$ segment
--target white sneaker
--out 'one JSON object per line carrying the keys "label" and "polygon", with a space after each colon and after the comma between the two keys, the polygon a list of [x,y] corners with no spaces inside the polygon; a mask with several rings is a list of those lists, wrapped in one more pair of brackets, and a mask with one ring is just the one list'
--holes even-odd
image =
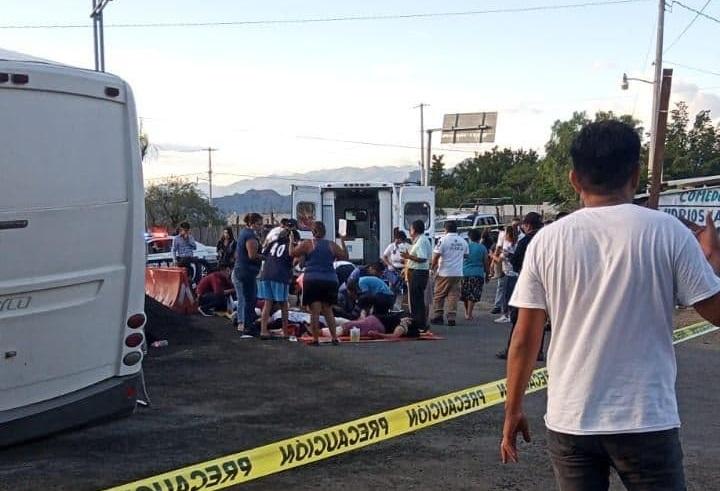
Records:
{"label": "white sneaker", "polygon": [[202,316],[207,317],[213,317],[214,315],[214,311],[211,309],[203,309],[202,307],[198,307],[198,311]]}
{"label": "white sneaker", "polygon": [[511,322],[510,318],[506,315],[502,315],[502,316],[494,320],[495,323],[509,323]]}

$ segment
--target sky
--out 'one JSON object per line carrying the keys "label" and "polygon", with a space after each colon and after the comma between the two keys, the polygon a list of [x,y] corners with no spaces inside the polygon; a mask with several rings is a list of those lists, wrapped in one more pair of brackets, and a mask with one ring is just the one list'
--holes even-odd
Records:
{"label": "sky", "polygon": [[[278,20],[511,9],[599,2],[607,0],[452,0],[342,1],[319,0],[256,2],[229,0],[112,0],[105,10],[106,69],[131,83],[144,130],[159,148],[158,156],[143,164],[146,180],[172,175],[202,176],[207,170],[207,153],[194,150],[210,146],[220,149],[212,155],[216,184],[228,184],[247,176],[282,175],[342,166],[417,165],[420,158],[419,103],[430,104],[425,110],[426,129],[442,126],[443,113],[498,111],[496,146],[542,150],[555,120],[569,118],[574,111],[610,110],[634,115],[649,127],[651,85],[632,81],[628,92],[620,89],[621,74],[652,80],[657,0],[580,8],[418,18],[194,27],[112,27],[112,24]],[[83,67],[94,67],[89,0],[4,0],[0,22],[0,47]],[[710,108],[716,121],[720,114],[720,23],[701,17],[665,52],[666,67],[674,68],[673,101],[685,100],[693,112]],[[665,42],[668,47],[696,15],[674,3],[666,14]],[[447,164],[454,164],[493,145],[442,145],[434,140],[433,153],[444,153]],[[6,28],[15,25],[86,25],[82,28]],[[720,19],[720,0],[709,3],[704,13]],[[683,4],[700,10],[707,0],[683,0]]]}

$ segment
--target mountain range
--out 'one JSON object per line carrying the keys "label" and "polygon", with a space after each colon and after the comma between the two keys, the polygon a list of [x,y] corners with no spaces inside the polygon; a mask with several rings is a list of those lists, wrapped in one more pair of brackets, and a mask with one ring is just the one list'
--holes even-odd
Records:
{"label": "mountain range", "polygon": [[287,195],[281,195],[273,190],[260,190],[252,189],[242,193],[236,193],[232,195],[213,198],[213,204],[224,213],[228,214],[234,212],[240,214],[251,212],[257,212],[263,214],[275,213],[276,214],[289,214],[291,210],[291,196]]}
{"label": "mountain range", "polygon": [[[274,190],[281,195],[289,195],[291,191],[291,185],[320,185],[331,182],[389,182],[396,183],[408,180],[417,181],[420,174],[416,166],[407,165],[405,166],[375,166],[363,168],[353,167],[344,167],[331,169],[310,171],[305,173],[296,173],[280,176],[271,175],[266,177],[259,177],[241,180],[228,185],[217,185],[213,187],[213,195],[218,197],[244,193],[250,190]],[[207,188],[201,185],[201,189],[207,193]]]}
{"label": "mountain range", "polygon": [[[290,195],[292,184],[317,186],[331,182],[384,182],[391,183],[419,181],[419,170],[414,166],[375,166],[366,168],[346,167],[292,174],[288,176],[273,176],[252,178],[240,181],[224,186],[213,186],[213,204],[226,214],[234,212],[240,214],[249,212],[285,214],[290,213],[292,204]],[[200,185],[203,191],[207,193],[207,186]]]}

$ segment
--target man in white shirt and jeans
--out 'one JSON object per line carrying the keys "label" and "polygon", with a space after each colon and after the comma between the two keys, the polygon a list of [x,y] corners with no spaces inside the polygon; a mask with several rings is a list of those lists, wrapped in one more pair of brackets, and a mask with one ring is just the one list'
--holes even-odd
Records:
{"label": "man in white shirt and jeans", "polygon": [[466,241],[457,234],[457,224],[453,221],[447,221],[444,227],[446,234],[439,240],[434,249],[431,269],[436,272],[437,276],[434,283],[433,308],[434,313],[430,324],[442,325],[444,321],[444,306],[447,299],[447,320],[448,326],[455,326],[457,307],[460,297],[460,290],[463,274],[463,261],[469,254],[469,247]]}
{"label": "man in white shirt and jeans", "polygon": [[610,466],[614,468],[627,488],[647,490],[685,490],[679,430],[680,424],[675,391],[676,365],[672,337],[674,304],[692,305],[703,318],[720,325],[720,281],[715,272],[720,271],[720,245],[711,217],[695,237],[676,217],[631,204],[639,179],[640,138],[632,128],[617,121],[605,121],[586,125],[572,144],[573,167],[569,179],[586,207],[542,229],[530,243],[520,277],[510,303],[521,310],[508,353],[508,387],[501,450],[502,462],[518,462],[516,439],[519,433],[529,442],[529,429],[521,402],[538,352],[547,316],[552,320],[553,332],[548,352],[548,400],[545,420],[549,452],[560,490],[608,490]]}

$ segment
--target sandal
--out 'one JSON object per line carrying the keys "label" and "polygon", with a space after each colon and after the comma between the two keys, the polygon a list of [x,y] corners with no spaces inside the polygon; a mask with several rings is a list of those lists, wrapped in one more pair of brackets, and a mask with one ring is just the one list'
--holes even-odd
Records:
{"label": "sandal", "polygon": [[335,338],[336,339],[332,339],[332,344],[337,346],[337,345],[341,344],[340,343],[339,339]]}

